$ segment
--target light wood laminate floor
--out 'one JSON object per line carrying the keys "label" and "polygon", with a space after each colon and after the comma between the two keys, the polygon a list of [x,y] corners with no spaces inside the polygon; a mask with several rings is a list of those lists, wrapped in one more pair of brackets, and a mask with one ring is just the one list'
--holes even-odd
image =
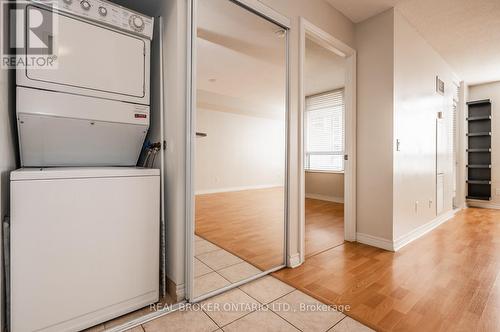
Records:
{"label": "light wood laminate floor", "polygon": [[264,271],[284,264],[284,233],[285,229],[284,216],[284,191],[282,187],[200,195],[196,196],[196,219],[195,234],[211,242],[251,264]]}
{"label": "light wood laminate floor", "polygon": [[[283,188],[268,188],[270,189],[247,190],[243,191],[200,195],[196,195],[196,223],[195,234],[211,242],[264,271],[283,264],[284,215],[283,210]],[[342,204],[312,199],[306,199],[306,255],[312,255],[336,246],[342,244],[344,236],[343,219],[344,210]]]}
{"label": "light wood laminate floor", "polygon": [[344,204],[325,201],[307,198],[305,202],[305,244],[306,258],[344,243]]}
{"label": "light wood laminate floor", "polygon": [[295,269],[283,269],[272,275],[325,303],[350,305],[351,309],[346,314],[379,331],[500,331],[500,211],[470,208],[460,212],[451,220],[395,253],[356,243],[347,243],[311,257],[301,266]]}

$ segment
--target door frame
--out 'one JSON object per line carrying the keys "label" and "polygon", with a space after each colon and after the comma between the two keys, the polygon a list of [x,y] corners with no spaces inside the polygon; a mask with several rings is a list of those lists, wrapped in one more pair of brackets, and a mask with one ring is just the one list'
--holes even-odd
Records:
{"label": "door frame", "polygon": [[289,151],[290,141],[289,127],[290,123],[290,39],[291,20],[258,0],[228,0],[257,15],[283,28],[286,32],[286,87],[285,142],[286,146],[284,192],[284,228],[283,233],[284,237],[283,264],[254,276],[198,297],[194,297],[194,276],[195,212],[195,193],[194,182],[196,131],[197,75],[196,66],[197,62],[196,45],[197,11],[197,0],[189,0],[187,11],[187,35],[186,52],[187,56],[186,71],[186,151],[186,158],[185,163],[186,171],[185,194],[186,230],[185,245],[185,296],[187,301],[195,303],[225,292],[278,270],[286,266],[287,256],[289,249],[288,239],[289,229],[289,213],[290,155]]}
{"label": "door frame", "polygon": [[320,45],[345,59],[347,63],[345,94],[346,105],[345,112],[345,153],[348,157],[345,163],[344,176],[344,187],[345,191],[344,196],[344,237],[346,241],[352,242],[356,241],[356,70],[357,54],[355,50],[325,31],[310,22],[301,16],[299,22],[299,122],[299,158],[300,162],[299,177],[299,194],[300,198],[299,209],[299,237],[300,241],[299,252],[301,263],[305,261],[305,168],[304,164],[305,142],[304,132],[305,132],[305,85],[304,81],[305,73],[306,38],[309,38]]}

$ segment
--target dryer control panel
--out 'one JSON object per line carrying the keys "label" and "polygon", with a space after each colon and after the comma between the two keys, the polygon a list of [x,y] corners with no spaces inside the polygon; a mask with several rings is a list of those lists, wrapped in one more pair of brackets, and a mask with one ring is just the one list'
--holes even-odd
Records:
{"label": "dryer control panel", "polygon": [[152,40],[153,32],[154,19],[150,17],[105,0],[63,0],[47,1],[33,0],[35,2],[47,5],[53,4],[59,10],[72,13],[73,14],[85,18],[129,32],[140,35]]}

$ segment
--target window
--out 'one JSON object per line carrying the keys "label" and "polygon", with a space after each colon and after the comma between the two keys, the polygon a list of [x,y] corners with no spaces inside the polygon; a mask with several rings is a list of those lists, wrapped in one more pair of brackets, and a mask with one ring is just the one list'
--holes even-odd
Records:
{"label": "window", "polygon": [[345,111],[344,94],[344,89],[342,89],[311,96],[306,98],[305,131],[305,170],[321,171],[344,172],[344,115]]}

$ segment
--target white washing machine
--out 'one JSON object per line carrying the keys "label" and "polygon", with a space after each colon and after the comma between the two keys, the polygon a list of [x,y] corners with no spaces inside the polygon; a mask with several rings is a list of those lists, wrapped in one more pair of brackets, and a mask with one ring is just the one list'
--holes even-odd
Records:
{"label": "white washing machine", "polygon": [[[56,0],[52,1],[32,1],[24,6],[24,18],[20,21],[26,28],[17,30],[19,34],[29,31],[28,26],[32,16],[41,20],[48,37],[55,60],[53,66],[27,66],[16,70],[17,98],[17,114],[21,161],[23,167],[67,166],[135,166],[149,127],[150,107],[150,48],[154,19],[104,0]],[[28,62],[30,49],[24,48],[20,54]],[[18,36],[20,40],[26,37]]]}
{"label": "white washing machine", "polygon": [[11,172],[11,332],[39,331],[79,331],[156,302],[159,295],[159,200],[160,182],[159,169],[115,168],[69,168],[23,169]]}

